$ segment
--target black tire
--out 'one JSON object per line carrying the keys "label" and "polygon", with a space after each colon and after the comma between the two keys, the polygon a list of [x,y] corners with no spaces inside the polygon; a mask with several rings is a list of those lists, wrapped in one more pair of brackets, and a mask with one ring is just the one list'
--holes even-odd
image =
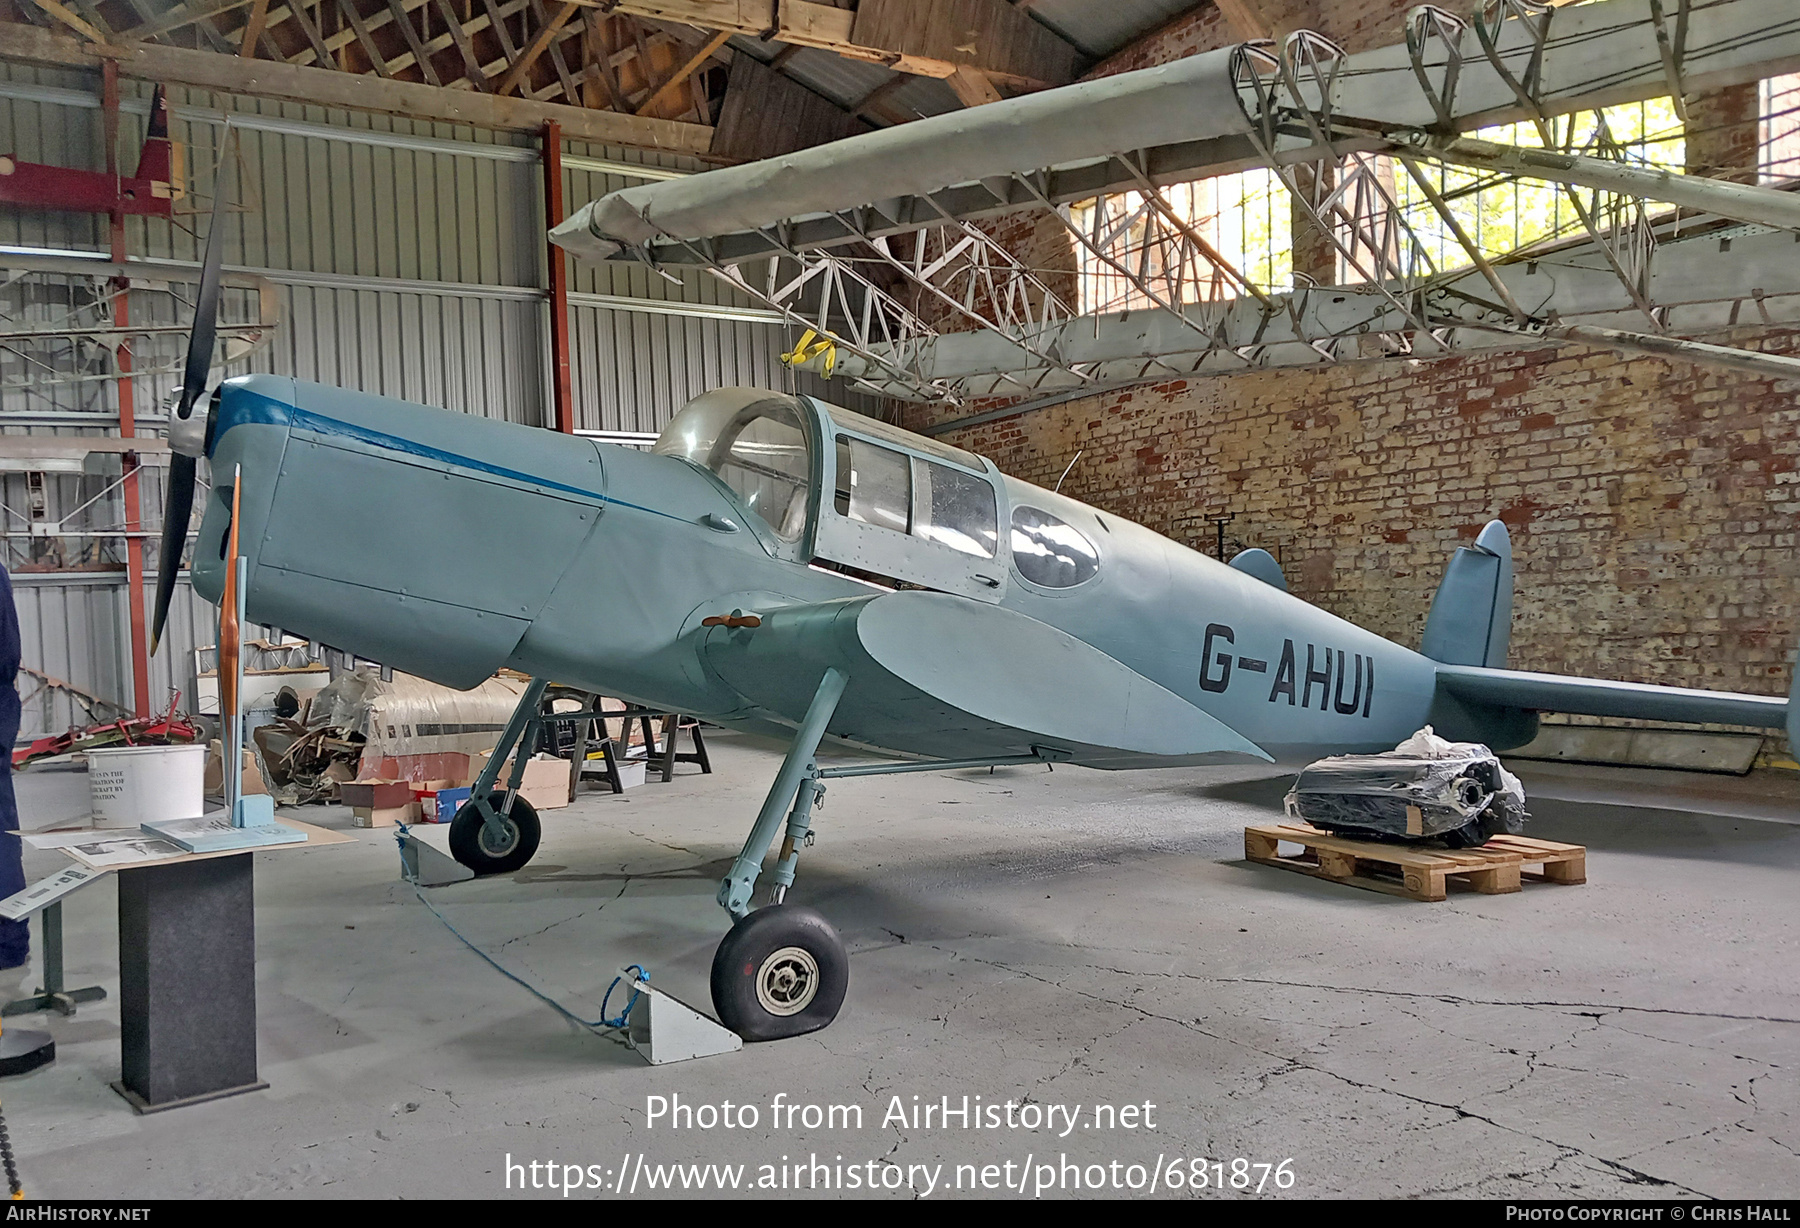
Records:
{"label": "black tire", "polygon": [[806,1034],[827,1027],[838,1015],[849,984],[849,962],[841,941],[832,926],[816,911],[799,905],[771,905],[739,919],[721,942],[712,963],[711,986],[715,1008],[723,1024],[749,1042],[773,1040]]}
{"label": "black tire", "polygon": [[[541,824],[535,809],[521,797],[516,797],[511,812],[506,818],[509,839],[497,850],[491,848],[485,836],[485,823],[481,811],[472,799],[457,810],[451,822],[449,848],[453,858],[479,875],[507,873],[523,868],[536,853],[541,837]],[[506,799],[504,790],[490,794],[489,804],[498,812]]]}

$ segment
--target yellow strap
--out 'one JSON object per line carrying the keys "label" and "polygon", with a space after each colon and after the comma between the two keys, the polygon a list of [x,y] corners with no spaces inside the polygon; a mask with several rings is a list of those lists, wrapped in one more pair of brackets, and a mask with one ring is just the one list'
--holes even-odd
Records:
{"label": "yellow strap", "polygon": [[823,358],[822,374],[829,379],[835,366],[836,344],[835,338],[809,328],[805,331],[792,352],[780,356],[781,362],[791,367],[819,356]]}

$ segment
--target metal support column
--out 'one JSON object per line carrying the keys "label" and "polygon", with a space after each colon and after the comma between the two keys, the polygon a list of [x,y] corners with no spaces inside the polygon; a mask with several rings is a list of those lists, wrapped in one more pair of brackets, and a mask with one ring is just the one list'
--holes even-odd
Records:
{"label": "metal support column", "polygon": [[[141,508],[138,475],[139,461],[135,452],[122,454],[123,478],[121,489],[127,570],[127,594],[134,709],[137,716],[151,715],[144,548],[141,532]],[[108,174],[118,174],[117,142],[120,107],[117,60],[102,60],[105,163]],[[135,438],[135,404],[132,355],[128,338],[122,338],[116,352],[116,386],[121,438]],[[126,260],[124,214],[116,208],[110,215],[110,259],[117,265]],[[114,326],[122,329],[129,325],[129,283],[125,278],[115,280],[112,313]]]}
{"label": "metal support column", "polygon": [[[549,241],[546,233],[546,247],[548,266],[552,388],[555,430],[572,435],[575,429],[570,354],[567,252]],[[564,203],[560,124],[550,120],[543,128],[543,159],[545,183],[546,232],[561,223],[564,213]]]}

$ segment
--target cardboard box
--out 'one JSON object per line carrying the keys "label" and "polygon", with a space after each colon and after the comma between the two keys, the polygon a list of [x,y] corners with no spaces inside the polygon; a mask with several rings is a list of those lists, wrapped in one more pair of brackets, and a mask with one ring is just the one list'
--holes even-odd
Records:
{"label": "cardboard box", "polygon": [[[570,805],[569,785],[570,761],[547,755],[541,754],[527,762],[519,793],[538,812]],[[471,784],[488,762],[488,755],[478,755],[471,758]],[[500,770],[495,787],[503,791],[509,779],[512,764],[510,759]]]}
{"label": "cardboard box", "polygon": [[360,759],[358,777],[364,780],[392,780],[425,781],[447,779],[458,785],[474,779],[470,769],[470,754],[458,752],[395,756],[380,756],[366,751]]}
{"label": "cardboard box", "polygon": [[421,817],[421,808],[418,802],[412,801],[400,806],[375,808],[358,806],[353,808],[353,826],[361,828],[383,828],[393,826],[397,823],[413,824],[419,822]]}
{"label": "cardboard box", "polygon": [[444,788],[419,794],[424,822],[447,823],[451,822],[459,808],[471,799],[472,789],[466,787]]}
{"label": "cardboard box", "polygon": [[356,808],[373,809],[389,809],[404,806],[414,802],[414,787],[406,782],[387,782],[358,781],[340,783],[339,792],[342,803]]}
{"label": "cardboard box", "polygon": [[[208,796],[222,797],[224,792],[223,769],[223,748],[220,740],[214,739],[209,743],[207,762],[204,769],[203,792]],[[267,794],[269,790],[263,780],[254,752],[247,747],[242,751],[243,759],[242,788],[245,795]]]}

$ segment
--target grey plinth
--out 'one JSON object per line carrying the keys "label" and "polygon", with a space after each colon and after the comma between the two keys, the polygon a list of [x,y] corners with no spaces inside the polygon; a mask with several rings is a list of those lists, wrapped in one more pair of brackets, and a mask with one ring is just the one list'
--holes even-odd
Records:
{"label": "grey plinth", "polygon": [[214,859],[124,870],[118,876],[122,1077],[114,1086],[139,1112],[152,1112],[266,1087],[257,1074],[253,858],[248,852]]}

